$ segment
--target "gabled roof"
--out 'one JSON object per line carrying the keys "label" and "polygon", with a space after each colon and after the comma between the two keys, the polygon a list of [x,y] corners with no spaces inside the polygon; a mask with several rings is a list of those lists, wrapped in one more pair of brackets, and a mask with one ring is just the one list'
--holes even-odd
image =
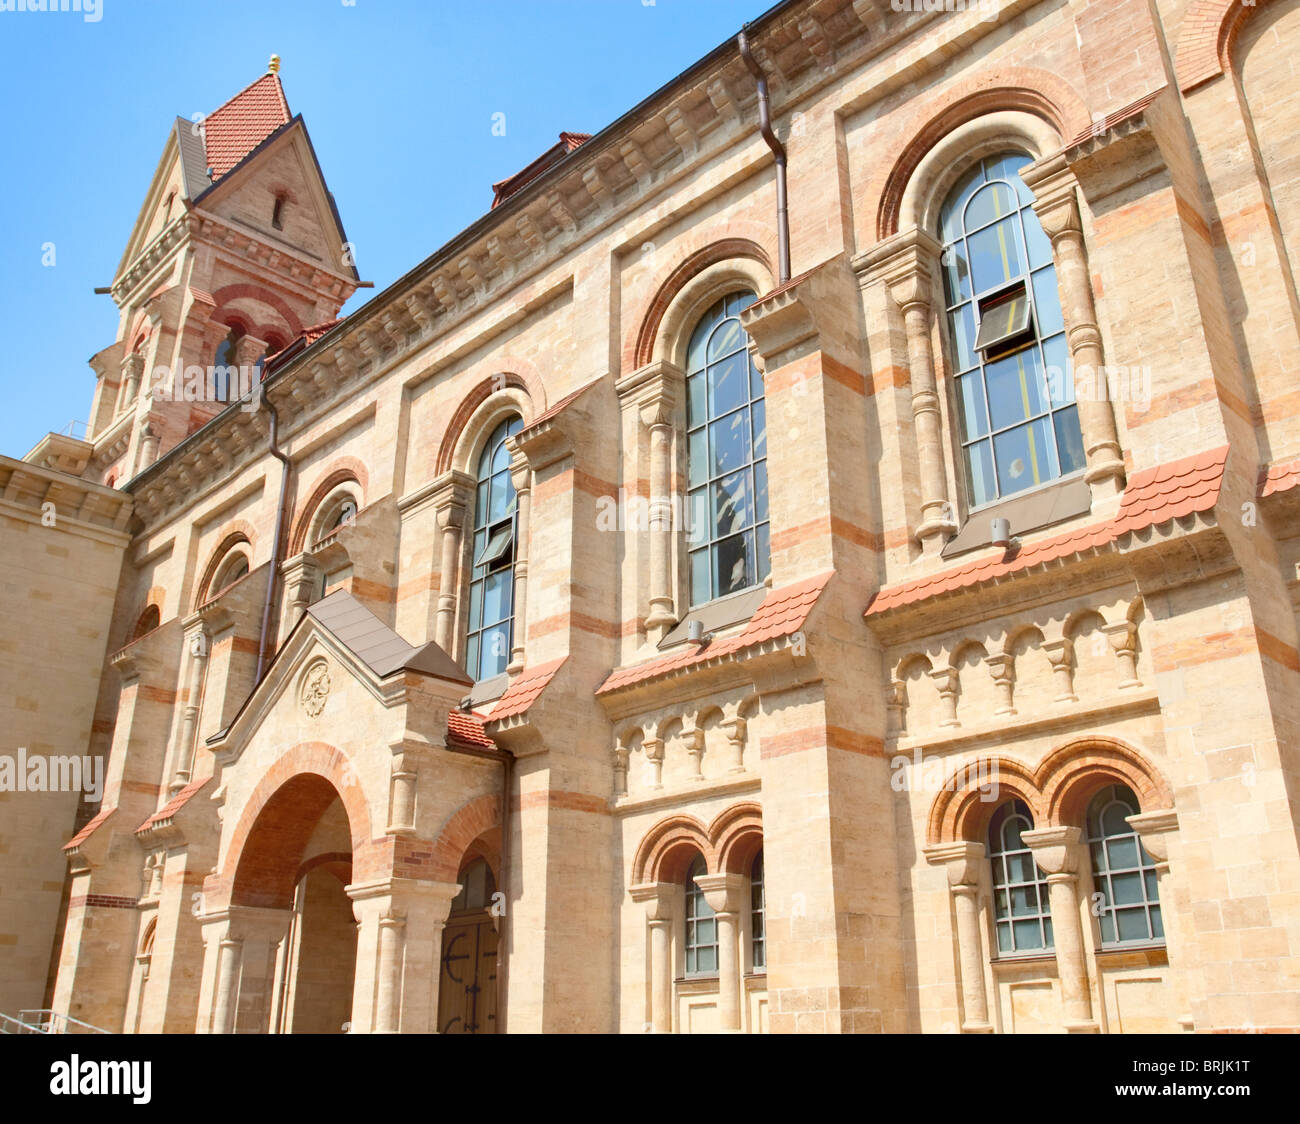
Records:
{"label": "gabled roof", "polygon": [[472,686],[473,681],[440,646],[433,641],[418,649],[410,644],[376,617],[348,592],[339,590],[308,607],[307,613],[333,635],[379,677],[383,678],[400,670],[410,670],[433,675],[448,681]]}
{"label": "gabled roof", "polygon": [[591,139],[591,133],[560,132],[558,143],[520,171],[492,185],[494,194],[493,210],[505,200],[560,161],[566,156]]}
{"label": "gabled roof", "polygon": [[1194,513],[1210,511],[1217,503],[1229,450],[1226,446],[1135,473],[1129,480],[1115,518],[1020,547],[1014,546],[994,555],[885,588],[876,593],[864,614],[869,617],[912,603],[1004,578],[1045,564],[1092,551],[1108,550],[1121,536]]}
{"label": "gabled roof", "polygon": [[206,151],[206,167],[212,167],[214,182],[226,174],[269,136],[292,119],[278,73],[266,73],[204,118],[203,131]]}

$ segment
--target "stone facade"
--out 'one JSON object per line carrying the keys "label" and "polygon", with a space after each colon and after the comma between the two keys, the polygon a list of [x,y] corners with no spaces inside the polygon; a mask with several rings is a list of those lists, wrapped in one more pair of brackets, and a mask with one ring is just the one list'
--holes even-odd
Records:
{"label": "stone facade", "polygon": [[[299,118],[275,117],[197,194],[185,184],[185,137],[169,144],[112,293],[123,311],[118,341],[95,359],[99,390],[81,461],[39,471],[121,516],[95,565],[78,567],[111,652],[82,709],[32,724],[28,739],[108,760],[101,809],[68,843],[45,820],[8,824],[72,862],[51,1006],[94,1025],[131,1031],[1118,1032],[1300,1029],[1300,663],[1295,610],[1299,556],[1300,167],[1292,47],[1300,47],[1300,7],[1226,0],[990,0],[928,13],[883,0],[790,0],[747,29],[788,157],[791,279],[780,275],[773,154],[758,132],[755,81],[737,49],[716,51],[602,134],[569,134],[537,171],[500,184],[492,211],[346,320],[331,322],[357,279]],[[969,388],[997,347],[960,337],[949,201],[981,166],[998,171],[1045,277],[972,298],[984,333],[1005,298],[1031,302],[1035,340],[1055,329],[1075,395],[1051,400],[1053,468],[1017,490],[1024,457],[999,462],[1000,496],[978,494]],[[697,325],[711,314],[742,326],[749,346],[728,356],[772,423],[746,447],[747,473],[765,453],[767,524],[702,597],[686,498],[700,464]],[[208,362],[225,339],[242,357],[277,351],[244,401],[179,404],[140,372]],[[19,596],[7,634],[67,635],[67,608]],[[77,665],[103,659],[104,635],[86,632]],[[6,891],[0,931],[24,916]]]}

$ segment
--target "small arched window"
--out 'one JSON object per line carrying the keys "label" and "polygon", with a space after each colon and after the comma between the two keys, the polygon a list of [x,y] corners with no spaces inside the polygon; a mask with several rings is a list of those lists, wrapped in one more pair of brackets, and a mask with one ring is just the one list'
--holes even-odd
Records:
{"label": "small arched window", "polygon": [[148,605],[138,619],[132,634],[132,640],[138,639],[159,627],[161,622],[159,606],[155,605]]}
{"label": "small arched window", "polygon": [[1102,947],[1109,947],[1133,943],[1147,943],[1165,940],[1158,893],[1158,877],[1154,862],[1143,847],[1137,834],[1127,822],[1127,817],[1139,814],[1138,800],[1127,786],[1116,784],[1103,789],[1091,801],[1086,815],[1087,836],[1095,890],[1103,896],[1098,917]]}
{"label": "small arched window", "polygon": [[451,912],[462,912],[487,908],[496,892],[495,880],[489,865],[485,859],[479,858],[470,863],[458,876],[457,881],[461,884],[461,888],[451,906]]}
{"label": "small arched window", "polygon": [[242,551],[233,551],[219,566],[209,587],[208,598],[212,599],[250,572],[249,560],[247,554]]}
{"label": "small arched window", "polygon": [[488,679],[505,672],[513,640],[513,606],[516,521],[516,494],[510,473],[510,453],[505,440],[522,429],[523,421],[518,415],[501,422],[489,437],[478,463],[472,550],[472,567],[469,591],[469,615],[465,670],[478,681]]}
{"label": "small arched window", "polygon": [[716,915],[696,882],[696,877],[706,874],[707,868],[703,856],[698,856],[690,868],[685,883],[685,973],[687,977],[716,976],[718,972],[718,939]]}
{"label": "small arched window", "polygon": [[751,966],[754,973],[766,970],[765,909],[765,894],[763,872],[763,856],[761,850],[754,858],[750,875],[751,897]]}
{"label": "small arched window", "polygon": [[687,363],[688,480],[690,507],[688,539],[691,605],[698,605],[760,584],[768,577],[770,558],[764,381],[752,359],[738,315],[756,300],[751,292],[737,292],[718,301],[698,323],[689,341]]}
{"label": "small arched window", "polygon": [[1030,810],[1022,800],[1011,800],[1002,804],[993,815],[988,832],[989,852],[992,874],[997,949],[1000,955],[1053,949],[1053,939],[1047,883],[1022,835],[1034,827]]}
{"label": "small arched window", "polygon": [[941,211],[942,269],[956,388],[956,405],[969,507],[974,508],[1084,469],[1085,460],[1051,244],[1031,206],[1032,196],[1017,174],[1031,159],[1025,154],[1005,153],[980,160],[950,193]]}
{"label": "small arched window", "polygon": [[312,525],[310,541],[313,548],[318,546],[342,527],[354,525],[359,509],[358,501],[351,491],[341,490],[326,499]]}

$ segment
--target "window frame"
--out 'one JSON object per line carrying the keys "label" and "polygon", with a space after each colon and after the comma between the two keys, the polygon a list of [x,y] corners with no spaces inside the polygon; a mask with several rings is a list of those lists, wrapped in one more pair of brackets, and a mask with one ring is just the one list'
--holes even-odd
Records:
{"label": "window frame", "polygon": [[[1101,893],[1103,903],[1101,911],[1090,909],[1095,921],[1096,946],[1099,953],[1165,946],[1167,939],[1164,924],[1164,909],[1159,897],[1158,875],[1155,862],[1142,844],[1140,834],[1126,823],[1126,831],[1106,835],[1103,822],[1105,811],[1117,804],[1128,809],[1128,815],[1140,814],[1140,805],[1136,795],[1128,785],[1116,782],[1100,789],[1091,797],[1085,810],[1083,837],[1087,847],[1094,894]],[[1137,874],[1143,901],[1135,904],[1116,904],[1114,897],[1113,877],[1117,875]],[[1137,846],[1137,866],[1115,868],[1110,865],[1110,844],[1130,840]],[[1118,914],[1122,913],[1143,913],[1148,936],[1121,940]],[[1109,795],[1110,799],[1095,814],[1099,834],[1094,834],[1094,810],[1100,800]],[[1105,922],[1109,915],[1114,938],[1109,940],[1105,937]],[[1098,868],[1097,849],[1102,849],[1106,859],[1106,868]],[[1149,882],[1155,882],[1154,897],[1148,893]],[[1158,936],[1154,933],[1153,912],[1160,931]],[[1118,793],[1122,790],[1129,797],[1128,801],[1120,799]]]}
{"label": "window frame", "polygon": [[767,947],[764,854],[760,847],[750,864],[749,871],[749,960],[750,974],[762,975],[767,973],[766,951]]}
{"label": "window frame", "polygon": [[[990,818],[985,832],[991,884],[990,917],[992,930],[991,957],[995,962],[1056,955],[1047,877],[1035,860],[1031,848],[1023,845],[1014,849],[1005,848],[1003,834],[1011,818],[1023,820],[1028,826],[1021,830],[1034,830],[1032,813],[1025,802],[1015,796],[999,804]],[[1036,912],[1016,915],[1012,907],[1013,891],[1034,887],[1038,905]],[[1037,921],[1042,944],[1017,948],[1016,923]],[[1026,855],[1037,876],[1033,881],[1012,880],[1010,860]],[[1011,937],[1011,947],[1004,950],[1000,938],[1003,928]],[[999,905],[999,892],[1006,894],[1007,906],[1004,914]]]}
{"label": "window frame", "polygon": [[[702,855],[697,855],[687,869],[683,884],[683,920],[682,939],[684,980],[719,979],[720,951],[716,914],[695,881],[697,875],[707,873],[707,865]],[[713,968],[700,969],[698,965],[698,956],[701,951],[712,949]],[[700,926],[711,922],[713,937],[712,941],[698,940]],[[693,955],[696,967],[691,967]]]}

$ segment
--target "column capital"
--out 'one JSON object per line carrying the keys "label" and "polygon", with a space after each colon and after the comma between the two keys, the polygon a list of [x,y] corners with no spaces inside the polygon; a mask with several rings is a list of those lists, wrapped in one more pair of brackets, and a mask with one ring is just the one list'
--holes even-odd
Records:
{"label": "column capital", "polygon": [[1077,871],[1079,845],[1082,839],[1082,832],[1080,828],[1069,826],[1053,826],[1023,832],[1021,838],[1032,851],[1036,862],[1048,876],[1063,875],[1073,877]]}
{"label": "column capital", "polygon": [[1177,831],[1179,826],[1176,812],[1172,809],[1159,809],[1126,817],[1126,822],[1137,832],[1142,845],[1158,864],[1168,864],[1170,836]]}
{"label": "column capital", "polygon": [[1070,234],[1082,235],[1082,225],[1078,197],[1078,179],[1067,164],[1063,153],[1057,153],[1045,159],[1033,162],[1021,170],[1020,178],[1034,195],[1033,207],[1045,232],[1053,242]]}
{"label": "column capital", "polygon": [[862,281],[880,280],[884,282],[894,300],[904,309],[912,305],[930,303],[933,278],[939,264],[942,246],[936,239],[919,227],[912,227],[887,238],[853,260],[853,267]]}
{"label": "column capital", "polygon": [[621,378],[614,385],[622,406],[636,408],[642,425],[648,428],[663,424],[671,424],[674,411],[681,400],[685,379],[683,370],[669,359],[657,359]]}
{"label": "column capital", "polygon": [[950,888],[973,887],[979,883],[980,866],[985,858],[986,850],[982,843],[963,840],[929,845],[922,849],[928,864],[945,867]]}
{"label": "column capital", "polygon": [[749,881],[743,874],[725,872],[695,876],[695,883],[703,893],[706,901],[715,913],[737,913],[742,909],[745,901],[744,893]]}
{"label": "column capital", "polygon": [[647,920],[652,922],[672,920],[676,887],[673,883],[659,882],[637,884],[628,888],[628,892],[633,901],[640,903],[645,907]]}
{"label": "column capital", "polygon": [[442,474],[434,480],[428,497],[434,505],[440,527],[444,529],[451,524],[459,526],[474,491],[475,481],[467,474],[454,469]]}

